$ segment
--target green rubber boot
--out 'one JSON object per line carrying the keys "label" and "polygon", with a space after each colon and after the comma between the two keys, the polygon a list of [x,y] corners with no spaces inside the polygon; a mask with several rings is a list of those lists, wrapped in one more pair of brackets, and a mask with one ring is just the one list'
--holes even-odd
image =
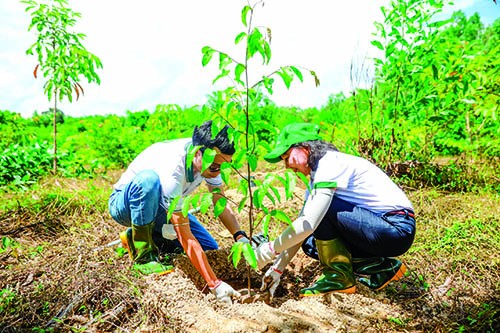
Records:
{"label": "green rubber boot", "polygon": [[350,252],[346,249],[341,239],[337,238],[332,240],[316,240],[316,244],[319,258],[323,271],[323,273],[317,281],[311,286],[300,291],[300,296],[303,297],[324,295],[332,292],[349,293],[355,293],[356,290],[355,279],[352,268]]}
{"label": "green rubber boot", "polygon": [[145,275],[153,274],[157,274],[161,275],[169,273],[173,271],[173,266],[166,266],[161,263],[158,256],[158,249],[152,239],[152,231],[155,224],[151,223],[143,226],[133,225],[119,235],[122,242],[123,247],[126,248],[133,262],[133,269]]}
{"label": "green rubber boot", "polygon": [[132,230],[132,228],[127,228],[127,229],[119,234],[122,245],[122,247],[126,249],[129,254],[131,260],[133,261],[134,259],[135,253],[135,249],[133,245]]}
{"label": "green rubber boot", "polygon": [[392,281],[396,281],[402,278],[407,270],[405,264],[395,258],[377,257],[370,258],[352,258],[354,273],[370,276],[367,278],[363,277],[359,279],[360,282],[368,287],[377,291],[381,290],[387,286]]}

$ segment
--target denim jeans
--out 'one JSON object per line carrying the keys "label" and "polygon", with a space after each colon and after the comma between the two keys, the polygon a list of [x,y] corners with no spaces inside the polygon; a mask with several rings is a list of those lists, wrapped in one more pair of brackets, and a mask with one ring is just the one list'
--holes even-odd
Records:
{"label": "denim jeans", "polygon": [[416,227],[414,218],[407,215],[395,215],[377,214],[349,203],[334,196],[333,200],[328,211],[320,224],[313,234],[303,242],[302,247],[305,253],[310,256],[317,259],[317,252],[314,239],[327,240],[338,238],[342,239],[351,253],[353,257],[393,257],[398,256],[406,252],[412,244],[415,236]]}
{"label": "denim jeans", "polygon": [[[121,189],[115,189],[110,196],[108,204],[110,214],[115,221],[124,226],[130,227],[132,224],[140,226],[146,225],[154,222],[153,239],[157,246],[161,249],[166,247],[172,252],[183,248],[177,239],[172,241],[163,238],[161,233],[162,227],[166,222],[166,211],[161,205],[162,194],[160,180],[156,172],[149,170],[145,170],[138,173],[131,182]],[[188,214],[191,231],[202,247],[204,251],[218,249],[218,245],[216,241],[192,214]]]}

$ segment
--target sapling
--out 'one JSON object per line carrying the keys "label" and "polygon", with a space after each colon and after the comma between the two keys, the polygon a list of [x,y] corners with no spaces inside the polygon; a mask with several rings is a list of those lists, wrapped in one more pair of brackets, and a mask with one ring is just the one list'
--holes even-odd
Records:
{"label": "sapling", "polygon": [[[303,82],[302,71],[306,71],[313,77],[315,84],[319,86],[319,79],[314,71],[298,66],[290,65],[277,67],[253,81],[249,78],[256,60],[261,59],[261,64],[254,67],[268,67],[271,59],[271,31],[268,27],[253,26],[254,18],[257,8],[264,6],[264,1],[257,1],[254,3],[245,5],[241,12],[241,20],[245,30],[235,36],[235,44],[243,47],[242,57],[238,58],[208,46],[202,47],[202,66],[208,65],[214,58],[218,58],[219,73],[213,81],[214,83],[225,78],[231,83],[225,90],[217,92],[212,99],[211,106],[215,121],[220,126],[229,125],[231,129],[229,133],[236,143],[237,150],[231,164],[223,165],[221,169],[222,178],[227,183],[231,169],[239,175],[238,192],[243,196],[237,205],[240,213],[245,207],[248,212],[249,238],[251,239],[259,226],[266,237],[269,232],[269,224],[271,220],[283,221],[289,224],[292,222],[285,212],[275,207],[283,198],[275,185],[276,181],[285,187],[285,200],[292,198],[296,182],[295,174],[287,170],[283,176],[273,173],[267,173],[261,177],[254,177],[260,155],[270,150],[269,143],[258,139],[258,130],[270,126],[254,120],[252,112],[266,99],[266,93],[272,95],[275,78],[279,77],[288,89],[295,79]],[[256,258],[251,244],[236,242],[230,251],[235,268],[243,256],[249,265],[248,270],[248,283],[249,295],[251,290],[250,267],[257,268]]]}

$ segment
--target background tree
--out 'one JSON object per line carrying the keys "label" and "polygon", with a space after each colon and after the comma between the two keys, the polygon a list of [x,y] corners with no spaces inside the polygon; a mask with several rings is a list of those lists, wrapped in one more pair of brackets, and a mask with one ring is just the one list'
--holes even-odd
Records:
{"label": "background tree", "polygon": [[81,75],[88,79],[88,83],[95,82],[100,85],[100,79],[96,72],[97,68],[103,68],[99,58],[86,50],[81,41],[85,38],[85,34],[70,32],[68,28],[73,27],[82,15],[69,8],[67,0],[54,0],[47,4],[33,0],[22,0],[21,2],[26,5],[26,12],[30,13],[32,19],[28,31],[36,27],[37,35],[37,41],[25,52],[29,55],[37,54],[38,62],[33,73],[36,79],[38,75],[38,70],[42,72],[46,81],[44,85],[44,92],[49,101],[54,100],[53,111],[53,173],[57,173],[57,100],[61,101],[65,98],[72,102],[74,92],[77,100],[84,91],[79,82]]}

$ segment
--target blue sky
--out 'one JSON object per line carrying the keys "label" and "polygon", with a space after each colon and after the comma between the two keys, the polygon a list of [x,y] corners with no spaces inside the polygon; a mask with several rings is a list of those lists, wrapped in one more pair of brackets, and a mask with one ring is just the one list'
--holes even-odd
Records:
{"label": "blue sky", "polygon": [[[234,46],[233,39],[242,29],[239,12],[246,1],[226,0],[185,0],[179,1],[149,0],[141,2],[126,0],[91,0],[79,1],[69,0],[70,7],[83,15],[74,30],[88,35],[84,40],[84,46],[102,60],[104,68],[98,72],[102,85],[88,84],[82,79],[85,95],[74,103],[64,102],[58,106],[68,115],[79,116],[98,114],[123,114],[127,111],[154,110],[157,104],[177,104],[187,106],[205,103],[207,95],[221,86],[213,86],[212,81],[216,74],[214,66],[201,67],[201,47],[208,45],[241,59],[242,50]],[[273,54],[271,64],[262,71],[253,71],[255,78],[282,65],[297,64],[313,70],[320,76],[321,86],[316,88],[312,79],[306,75],[304,83],[294,82],[290,91],[277,82],[272,99],[279,105],[293,105],[301,107],[319,107],[326,104],[329,95],[340,92],[348,93],[352,87],[349,77],[350,63],[368,65],[366,58],[374,52],[369,43],[373,30],[373,21],[381,21],[380,6],[388,4],[388,0],[335,1],[329,0],[267,0],[256,16],[257,24],[271,28],[273,37],[271,46]],[[29,118],[35,110],[42,112],[50,106],[43,92],[43,78],[34,79],[32,72],[37,62],[35,57],[25,55],[25,51],[35,40],[35,35],[27,31],[30,19],[20,1],[2,0],[0,4],[0,110],[10,110]],[[468,16],[479,11],[483,23],[489,24],[500,16],[500,5],[495,5],[492,0],[457,0],[453,7],[445,8],[448,13],[461,8]]]}

